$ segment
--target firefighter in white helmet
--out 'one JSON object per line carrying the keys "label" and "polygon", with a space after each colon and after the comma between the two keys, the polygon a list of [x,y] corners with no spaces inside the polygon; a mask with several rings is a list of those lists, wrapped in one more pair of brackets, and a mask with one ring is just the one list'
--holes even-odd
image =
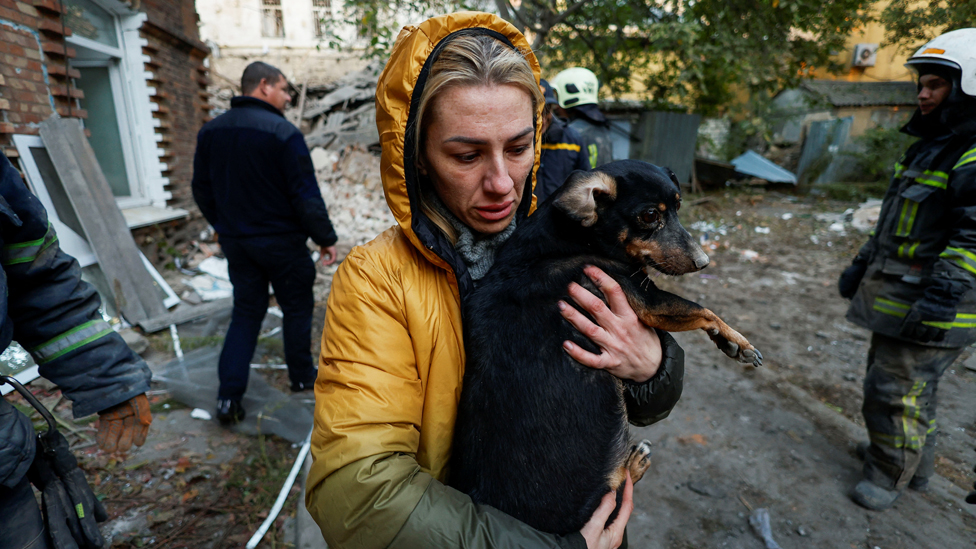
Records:
{"label": "firefighter in white helmet", "polygon": [[921,47],[905,64],[918,73],[918,108],[902,131],[919,138],[897,162],[875,231],[838,282],[841,295],[852,300],[847,319],[873,332],[864,384],[863,414],[870,441],[858,446],[859,454],[864,457],[863,478],[850,495],[857,504],[872,510],[888,509],[906,488],[924,491],[934,470],[934,448],[938,427],[936,421],[936,394],[940,376],[976,338],[976,29],[968,28],[945,33]]}
{"label": "firefighter in white helmet", "polygon": [[556,91],[559,105],[570,122],[569,126],[581,134],[587,147],[590,164],[594,168],[613,161],[613,147],[610,134],[610,122],[597,106],[599,82],[595,74],[590,70],[579,67],[565,69],[549,82]]}

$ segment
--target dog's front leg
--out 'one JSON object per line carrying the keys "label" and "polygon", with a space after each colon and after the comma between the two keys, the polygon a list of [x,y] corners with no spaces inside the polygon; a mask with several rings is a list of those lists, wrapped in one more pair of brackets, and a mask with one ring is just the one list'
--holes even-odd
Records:
{"label": "dog's front leg", "polygon": [[742,363],[750,363],[757,367],[761,366],[763,356],[744,336],[729,326],[713,312],[695,303],[660,289],[652,284],[644,290],[632,280],[620,281],[634,311],[645,325],[671,332],[689,331],[697,329],[704,330],[720,350],[728,356]]}

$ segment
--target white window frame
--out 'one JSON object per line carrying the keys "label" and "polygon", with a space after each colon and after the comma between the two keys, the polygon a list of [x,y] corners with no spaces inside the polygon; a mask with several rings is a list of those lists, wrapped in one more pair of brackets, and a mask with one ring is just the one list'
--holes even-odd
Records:
{"label": "white window frame", "polygon": [[122,210],[148,206],[166,210],[166,201],[173,195],[164,188],[170,181],[163,174],[169,167],[159,160],[165,153],[160,147],[161,136],[154,131],[162,123],[151,114],[158,110],[158,105],[150,99],[157,92],[149,83],[155,76],[144,67],[151,59],[142,52],[149,42],[140,36],[139,29],[148,17],[145,13],[134,11],[118,0],[90,0],[110,13],[115,22],[117,49],[77,35],[66,37],[66,42],[73,47],[90,50],[108,58],[104,61],[88,60],[71,60],[71,66],[81,68],[87,67],[108,66],[123,145],[123,154],[131,196],[115,198]]}
{"label": "white window frame", "polygon": [[[277,5],[270,5],[265,4],[265,0],[257,0],[259,5],[261,38],[268,38],[279,39],[286,38],[287,31],[285,27],[284,6],[284,1],[279,0]],[[278,17],[281,21],[280,34],[265,34],[265,22],[266,12],[273,12],[278,11]]]}
{"label": "white window frame", "polygon": [[313,34],[315,38],[324,38],[328,33],[324,31],[320,32],[323,19],[334,20],[334,4],[333,0],[325,0],[328,4],[328,6],[315,6],[315,0],[311,0],[312,7],[313,27]]}

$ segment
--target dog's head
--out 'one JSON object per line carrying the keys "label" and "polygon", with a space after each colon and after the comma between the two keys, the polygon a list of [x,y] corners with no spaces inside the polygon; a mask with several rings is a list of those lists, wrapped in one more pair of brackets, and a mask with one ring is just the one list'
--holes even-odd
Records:
{"label": "dog's head", "polygon": [[669,275],[678,275],[700,270],[707,266],[709,259],[698,244],[679,222],[677,214],[681,203],[679,186],[673,172],[642,161],[624,160],[606,164],[595,170],[574,172],[553,199],[553,206],[588,229],[604,252],[613,257],[639,265],[646,270],[650,267]]}

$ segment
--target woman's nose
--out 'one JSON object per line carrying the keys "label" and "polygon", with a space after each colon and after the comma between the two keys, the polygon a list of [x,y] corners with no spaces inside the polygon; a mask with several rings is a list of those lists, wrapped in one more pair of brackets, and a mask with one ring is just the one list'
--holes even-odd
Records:
{"label": "woman's nose", "polygon": [[509,193],[514,186],[514,182],[509,174],[505,160],[504,155],[499,154],[492,157],[492,161],[488,167],[484,184],[486,192],[499,195],[505,195]]}

